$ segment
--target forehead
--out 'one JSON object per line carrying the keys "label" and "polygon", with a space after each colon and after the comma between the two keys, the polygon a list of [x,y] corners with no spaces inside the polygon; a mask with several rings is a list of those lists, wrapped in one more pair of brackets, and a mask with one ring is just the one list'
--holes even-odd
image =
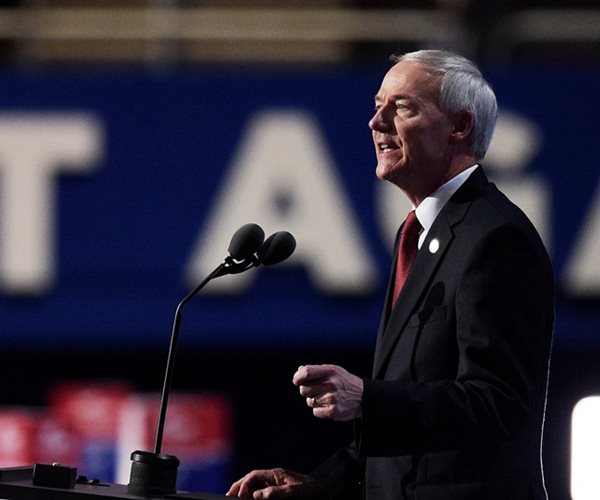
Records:
{"label": "forehead", "polygon": [[376,97],[382,99],[398,95],[402,95],[418,99],[428,99],[437,100],[437,98],[440,82],[440,76],[431,72],[419,63],[405,61],[401,61],[393,66],[386,74],[383,79],[380,89]]}

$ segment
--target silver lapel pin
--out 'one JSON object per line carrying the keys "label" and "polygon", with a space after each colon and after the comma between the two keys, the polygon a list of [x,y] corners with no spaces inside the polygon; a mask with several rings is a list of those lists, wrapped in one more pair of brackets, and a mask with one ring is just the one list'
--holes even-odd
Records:
{"label": "silver lapel pin", "polygon": [[438,239],[436,238],[435,238],[431,240],[429,244],[429,249],[430,253],[434,254],[438,251],[440,247],[440,243]]}

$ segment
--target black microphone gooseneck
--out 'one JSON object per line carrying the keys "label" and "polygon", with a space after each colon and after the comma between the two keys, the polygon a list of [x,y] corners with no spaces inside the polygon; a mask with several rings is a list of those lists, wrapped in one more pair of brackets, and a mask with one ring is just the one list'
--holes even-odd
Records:
{"label": "black microphone gooseneck", "polygon": [[175,493],[176,473],[180,462],[176,456],[161,454],[163,433],[173,373],[183,307],[207,284],[214,278],[230,274],[237,274],[259,265],[274,265],[286,259],[294,252],[296,244],[294,237],[288,232],[282,231],[275,233],[264,241],[264,231],[256,224],[246,224],[237,230],[231,240],[228,250],[230,255],[179,303],[175,313],[163,386],[154,453],[137,450],[131,454],[132,463],[128,493],[144,496],[164,495]]}
{"label": "black microphone gooseneck", "polygon": [[171,386],[183,307],[208,283],[214,278],[230,274],[236,274],[244,271],[257,264],[254,254],[260,249],[264,239],[264,232],[260,226],[251,223],[243,226],[234,233],[228,249],[230,255],[178,304],[174,318],[161,399],[161,403],[158,423],[155,444],[155,453],[160,454],[169,395]]}

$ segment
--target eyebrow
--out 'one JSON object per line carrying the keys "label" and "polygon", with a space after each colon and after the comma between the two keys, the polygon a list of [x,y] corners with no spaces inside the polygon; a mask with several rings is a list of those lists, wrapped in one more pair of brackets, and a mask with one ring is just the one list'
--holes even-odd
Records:
{"label": "eyebrow", "polygon": [[[397,95],[392,95],[391,98],[393,101],[404,100],[410,100],[414,99],[410,95],[406,94],[395,94]],[[375,102],[380,101],[384,100],[383,99],[378,93],[374,97]]]}

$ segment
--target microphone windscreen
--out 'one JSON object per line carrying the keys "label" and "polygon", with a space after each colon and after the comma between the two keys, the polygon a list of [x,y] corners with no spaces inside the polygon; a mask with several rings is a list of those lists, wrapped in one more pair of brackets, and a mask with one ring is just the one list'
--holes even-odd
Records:
{"label": "microphone windscreen", "polygon": [[291,256],[295,249],[296,245],[296,240],[288,231],[280,231],[273,234],[262,244],[257,253],[257,256],[260,262],[264,265],[273,265],[281,262]]}
{"label": "microphone windscreen", "polygon": [[228,250],[229,254],[236,260],[243,260],[252,256],[261,246],[264,240],[264,232],[262,228],[256,224],[252,223],[248,223],[239,228],[234,234],[230,242]]}

